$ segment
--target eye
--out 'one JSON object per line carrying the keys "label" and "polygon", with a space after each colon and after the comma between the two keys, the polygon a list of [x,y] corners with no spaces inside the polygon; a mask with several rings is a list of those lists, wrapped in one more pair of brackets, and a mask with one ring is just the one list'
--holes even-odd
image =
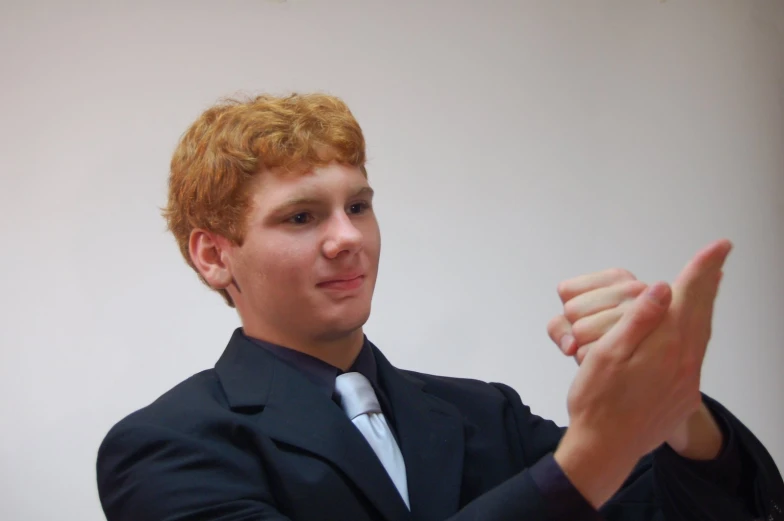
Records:
{"label": "eye", "polygon": [[357,202],[350,205],[349,209],[349,213],[354,214],[360,214],[370,209],[370,204],[366,202]]}
{"label": "eye", "polygon": [[293,224],[301,225],[309,223],[313,218],[312,214],[305,212],[300,213],[296,214],[288,219],[288,223],[289,222]]}

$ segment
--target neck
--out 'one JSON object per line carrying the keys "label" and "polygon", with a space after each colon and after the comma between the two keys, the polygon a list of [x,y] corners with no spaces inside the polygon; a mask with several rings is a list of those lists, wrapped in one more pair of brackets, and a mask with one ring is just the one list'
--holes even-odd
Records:
{"label": "neck", "polygon": [[271,343],[310,355],[344,371],[348,370],[354,362],[362,349],[364,342],[364,331],[360,328],[347,334],[332,338],[308,339],[296,338],[265,330],[260,330],[256,328],[243,326],[243,331],[247,336]]}

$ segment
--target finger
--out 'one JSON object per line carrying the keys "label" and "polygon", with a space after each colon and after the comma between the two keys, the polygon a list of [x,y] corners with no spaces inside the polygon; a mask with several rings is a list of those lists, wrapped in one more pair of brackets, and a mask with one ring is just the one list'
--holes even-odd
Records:
{"label": "finger", "polygon": [[574,352],[577,347],[572,333],[572,328],[570,322],[563,315],[559,315],[550,320],[547,327],[548,333],[551,339],[561,350],[566,356],[573,356]]}
{"label": "finger", "polygon": [[701,250],[689,261],[680,274],[673,285],[673,307],[682,323],[694,321],[709,321],[718,289],[717,277],[722,273],[722,268],[732,248],[730,241],[723,240],[714,242]]}
{"label": "finger", "polygon": [[721,282],[723,278],[723,270],[719,269],[711,273],[710,276],[706,276],[706,290],[710,296],[709,302],[709,306],[711,313],[716,302],[715,301],[718,294]]}
{"label": "finger", "polygon": [[674,282],[674,286],[679,286],[687,289],[697,282],[701,275],[714,270],[721,269],[733,247],[732,243],[727,240],[720,240],[712,243],[703,248],[688,262]]}
{"label": "finger", "polygon": [[712,298],[710,300],[709,314],[712,320],[713,312],[714,312],[716,299],[718,295],[721,283],[723,279],[723,271],[719,269],[718,273],[716,273],[711,281],[712,286],[711,289]]}
{"label": "finger", "polygon": [[705,319],[708,325],[708,329],[710,330],[710,326],[712,319],[716,301],[723,276],[723,270],[718,270],[717,272],[713,273],[706,283],[708,287],[706,291],[708,292],[709,296],[707,305],[705,307],[705,312],[706,317]]}
{"label": "finger", "polygon": [[712,335],[712,322],[716,299],[723,274],[722,270],[718,270],[705,277],[704,288],[700,292],[700,302],[696,305],[696,309],[693,314],[692,322],[701,334],[700,339],[693,344],[697,358],[701,360],[704,358],[708,343]]}
{"label": "finger", "polygon": [[630,308],[613,328],[597,342],[596,349],[608,350],[623,359],[628,359],[634,353],[641,342],[664,320],[672,298],[672,290],[666,282],[657,282],[651,286],[636,299]]}
{"label": "finger", "polygon": [[604,311],[581,320],[572,325],[572,335],[575,341],[577,349],[574,353],[575,360],[580,365],[588,352],[597,342],[604,335],[616,324],[629,309],[633,305],[633,301],[628,301],[615,308]]}
{"label": "finger", "polygon": [[564,316],[573,324],[583,318],[617,306],[626,301],[635,299],[648,286],[643,282],[636,280],[626,280],[609,286],[591,290],[581,294],[566,302],[564,306]]}
{"label": "finger", "polygon": [[624,302],[620,305],[583,318],[571,325],[571,333],[574,338],[577,345],[580,346],[596,341],[609,331],[622,317],[625,312],[632,306],[634,300]]}
{"label": "finger", "polygon": [[635,280],[635,276],[627,270],[619,268],[614,268],[580,276],[561,282],[558,286],[557,290],[563,304],[583,293],[602,287],[609,286],[616,283],[629,280]]}
{"label": "finger", "polygon": [[578,348],[574,356],[575,360],[578,365],[581,365],[585,358],[589,352],[597,343],[593,342],[588,344],[583,345]]}

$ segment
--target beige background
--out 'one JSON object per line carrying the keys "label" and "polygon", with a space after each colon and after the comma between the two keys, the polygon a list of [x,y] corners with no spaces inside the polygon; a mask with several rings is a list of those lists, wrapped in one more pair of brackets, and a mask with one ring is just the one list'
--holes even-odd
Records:
{"label": "beige background", "polygon": [[401,367],[510,383],[536,412],[566,424],[565,395],[576,368],[548,340],[544,325],[560,309],[554,286],[565,277],[612,266],[624,266],[645,280],[672,279],[693,252],[712,239],[729,236],[735,243],[716,313],[714,337],[704,371],[704,390],[727,405],[762,439],[780,467],[784,467],[784,320],[784,14],[784,1],[758,0],[400,1],[292,0],[288,2],[183,0],[163,2],[1,2],[0,7],[0,230],[2,234],[0,322],[0,519],[102,519],[95,489],[94,461],[98,444],[112,424],[193,373],[214,365],[238,320],[185,266],[157,211],[164,202],[168,161],[176,140],[198,113],[220,97],[241,91],[327,91],[345,98],[365,129],[384,242],[380,278],[368,335]]}

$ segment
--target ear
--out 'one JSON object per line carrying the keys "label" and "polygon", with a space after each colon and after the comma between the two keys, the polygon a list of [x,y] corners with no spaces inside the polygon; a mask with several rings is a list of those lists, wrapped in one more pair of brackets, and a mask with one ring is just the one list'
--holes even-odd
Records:
{"label": "ear", "polygon": [[230,243],[218,235],[202,229],[194,229],[191,233],[189,240],[189,252],[191,261],[210,287],[216,290],[226,289],[231,284],[233,279],[227,251]]}

